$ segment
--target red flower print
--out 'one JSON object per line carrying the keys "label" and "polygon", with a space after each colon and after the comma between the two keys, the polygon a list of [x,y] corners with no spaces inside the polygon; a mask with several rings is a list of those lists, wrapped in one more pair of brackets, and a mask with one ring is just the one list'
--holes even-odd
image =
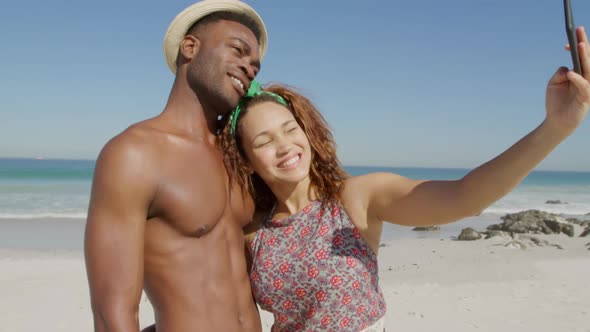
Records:
{"label": "red flower print", "polygon": [[347,265],[352,268],[354,268],[356,265],[357,264],[355,259],[351,257],[347,257],[346,260]]}
{"label": "red flower print", "polygon": [[317,294],[315,295],[316,299],[320,302],[324,301],[326,297],[326,293],[322,290],[319,291],[315,293]]}
{"label": "red flower print", "polygon": [[331,216],[333,217],[337,216],[339,213],[339,209],[337,205],[335,204],[332,205]]}
{"label": "red flower print", "polygon": [[293,306],[292,302],[289,300],[285,300],[282,305],[284,309],[288,310],[292,308]]}
{"label": "red flower print", "polygon": [[277,240],[275,236],[273,236],[266,242],[268,246],[273,246],[275,245]]}
{"label": "red flower print", "polygon": [[369,272],[365,272],[367,271],[363,272],[363,277],[365,280],[369,278]]}
{"label": "red flower print", "polygon": [[279,314],[278,319],[279,321],[283,323],[287,321],[288,319],[288,317],[284,314]]}
{"label": "red flower print", "polygon": [[344,328],[348,326],[349,326],[350,320],[348,317],[343,318],[340,322],[340,327]]}
{"label": "red flower print", "polygon": [[319,272],[319,270],[314,266],[310,266],[308,269],[308,276],[312,278],[314,278],[318,276]]}
{"label": "red flower print", "polygon": [[268,306],[270,306],[274,304],[274,300],[273,299],[269,297],[266,297],[263,299],[263,303]]}
{"label": "red flower print", "polygon": [[368,263],[367,266],[368,269],[371,270],[375,268],[375,263],[371,261],[371,262]]}
{"label": "red flower print", "polygon": [[300,259],[306,256],[307,254],[307,249],[303,249],[299,254],[298,256]]}
{"label": "red flower print", "polygon": [[342,236],[340,235],[336,235],[333,240],[333,243],[335,247],[339,247],[344,244],[344,241]]}
{"label": "red flower print", "polygon": [[296,330],[294,331],[298,331],[301,330],[302,326],[302,325],[301,323],[297,323],[294,328]]}
{"label": "red flower print", "polygon": [[312,208],[312,205],[310,204],[308,204],[303,210],[304,213],[308,213]]}
{"label": "red flower print", "polygon": [[307,318],[310,319],[314,317],[316,312],[314,307],[312,306],[308,312],[307,314]]}
{"label": "red flower print", "polygon": [[360,315],[364,313],[366,311],[366,307],[364,305],[360,305],[357,309],[357,311],[356,309],[358,315]]}
{"label": "red flower print", "polygon": [[324,213],[323,209],[322,211],[319,211],[317,215],[317,219],[320,220],[322,219]]}
{"label": "red flower print", "polygon": [[329,228],[327,225],[323,224],[320,228],[318,233],[319,233],[320,236],[323,236],[328,232]]}
{"label": "red flower print", "polygon": [[268,259],[265,261],[264,261],[263,265],[263,269],[266,270],[268,270],[271,266],[272,268],[273,260],[269,259]]}
{"label": "red flower print", "polygon": [[289,225],[284,231],[284,233],[283,231],[284,235],[288,235],[292,233],[294,229],[292,225]]}
{"label": "red flower print", "polygon": [[277,279],[274,280],[273,284],[275,288],[276,289],[280,290],[281,289],[284,287],[284,284],[282,280],[277,278]]}
{"label": "red flower print", "polygon": [[352,285],[353,289],[356,290],[360,289],[361,285],[359,281],[357,280],[358,281],[354,281]]}
{"label": "red flower print", "polygon": [[364,257],[368,256],[368,252],[366,250],[362,250],[361,252],[363,256],[366,256]]}
{"label": "red flower print", "polygon": [[377,315],[377,311],[376,310],[372,310],[370,315],[372,316],[370,317],[376,317]]}
{"label": "red flower print", "polygon": [[257,272],[253,272],[251,275],[252,282],[253,281],[258,281],[259,279],[259,274]]}
{"label": "red flower print", "polygon": [[297,296],[297,297],[301,298],[305,296],[306,294],[306,293],[305,289],[301,288],[297,288],[295,292]]}
{"label": "red flower print", "polygon": [[367,325],[367,323],[365,322],[363,322],[360,327],[361,331],[362,330],[366,329]]}
{"label": "red flower print", "polygon": [[327,255],[327,251],[325,249],[321,249],[315,253],[315,257],[319,260],[325,259]]}
{"label": "red flower print", "polygon": [[353,231],[353,236],[355,239],[359,239],[360,237],[360,233],[358,229],[356,228],[354,228]]}
{"label": "red flower print", "polygon": [[308,225],[307,227],[303,228],[300,233],[300,236],[304,237],[308,235],[310,231],[310,229]]}
{"label": "red flower print", "polygon": [[298,245],[295,243],[293,243],[290,247],[288,251],[288,253],[291,253],[295,251],[296,249],[297,251]]}
{"label": "red flower print", "polygon": [[325,327],[330,324],[332,320],[331,316],[327,315],[326,314],[323,318],[322,316],[321,323],[322,327]]}
{"label": "red flower print", "polygon": [[338,287],[338,286],[342,285],[343,281],[343,279],[339,276],[333,276],[330,281],[331,283],[334,287]]}
{"label": "red flower print", "polygon": [[360,251],[356,248],[352,248],[351,251],[354,256],[358,256],[360,253]]}
{"label": "red flower print", "polygon": [[289,263],[284,263],[279,266],[279,270],[283,273],[285,273],[289,272],[290,268],[291,267]]}
{"label": "red flower print", "polygon": [[347,294],[343,297],[342,302],[343,305],[347,305],[352,301],[352,297],[348,294]]}

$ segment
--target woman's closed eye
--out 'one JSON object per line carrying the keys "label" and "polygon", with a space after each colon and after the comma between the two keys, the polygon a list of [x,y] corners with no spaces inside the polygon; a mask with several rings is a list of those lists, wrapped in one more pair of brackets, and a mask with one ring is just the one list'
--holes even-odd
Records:
{"label": "woman's closed eye", "polygon": [[257,148],[263,147],[271,143],[272,140],[265,140],[263,141],[257,142],[254,147]]}

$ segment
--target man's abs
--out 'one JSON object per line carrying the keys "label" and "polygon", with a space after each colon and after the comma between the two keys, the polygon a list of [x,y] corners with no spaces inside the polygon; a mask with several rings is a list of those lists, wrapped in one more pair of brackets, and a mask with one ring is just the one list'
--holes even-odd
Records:
{"label": "man's abs", "polygon": [[159,331],[257,331],[261,331],[260,319],[251,295],[251,290],[245,263],[243,235],[240,227],[235,222],[222,219],[208,232],[199,237],[180,235],[163,220],[149,220],[146,230],[146,244],[144,262],[144,282],[145,290],[154,308]]}

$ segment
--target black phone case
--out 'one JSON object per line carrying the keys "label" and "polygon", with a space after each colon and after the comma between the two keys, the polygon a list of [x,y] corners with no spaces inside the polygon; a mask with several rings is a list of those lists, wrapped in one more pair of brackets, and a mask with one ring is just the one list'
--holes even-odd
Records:
{"label": "black phone case", "polygon": [[581,75],[581,67],[578,50],[578,43],[576,34],[575,30],[576,28],[571,7],[570,0],[564,0],[564,5],[565,21],[566,31],[570,48],[570,52],[575,72]]}

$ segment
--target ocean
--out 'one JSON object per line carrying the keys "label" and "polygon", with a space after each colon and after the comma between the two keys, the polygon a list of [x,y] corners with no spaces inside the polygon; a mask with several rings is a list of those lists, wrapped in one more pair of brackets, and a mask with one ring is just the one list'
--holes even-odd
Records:
{"label": "ocean", "polygon": [[[0,159],[0,220],[5,219],[82,219],[86,217],[94,165],[94,161],[84,160],[47,160],[25,159]],[[513,191],[484,211],[484,215],[501,215],[531,209],[537,209],[549,212],[578,216],[583,216],[590,213],[590,172],[534,171]],[[359,175],[377,171],[393,172],[415,179],[457,179],[468,173],[466,169],[418,168],[354,167],[344,167],[351,175]],[[560,200],[562,204],[546,204],[550,200]]]}

